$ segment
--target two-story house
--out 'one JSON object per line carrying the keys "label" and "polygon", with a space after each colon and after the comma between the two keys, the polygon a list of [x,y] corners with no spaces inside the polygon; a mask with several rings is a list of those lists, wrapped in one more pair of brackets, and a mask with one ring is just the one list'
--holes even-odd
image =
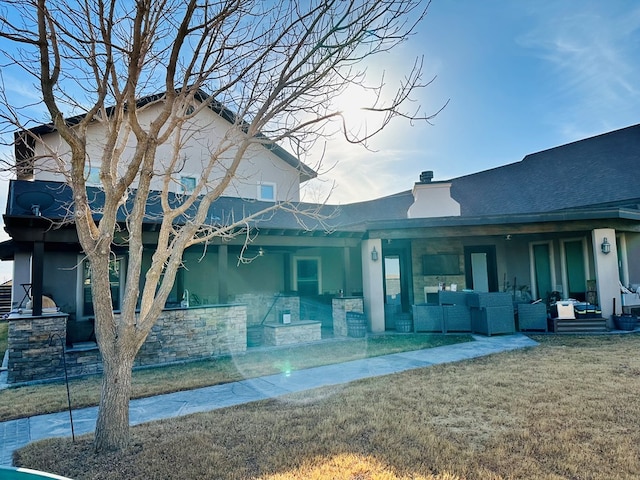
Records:
{"label": "two-story house", "polygon": [[[436,301],[438,289],[510,293],[514,301],[547,300],[550,295],[598,303],[605,320],[621,310],[620,284],[633,288],[640,284],[640,219],[637,164],[640,156],[640,124],[526,156],[521,162],[445,181],[433,180],[433,172],[424,171],[412,189],[383,198],[341,206],[300,204],[301,210],[320,211],[324,220],[278,212],[251,222],[251,242],[241,237],[189,248],[166,308],[175,319],[176,312],[228,305],[244,305],[237,343],[225,351],[246,348],[245,332],[261,325],[281,322],[285,310],[293,321],[311,321],[330,333],[345,334],[340,316],[347,309],[365,310],[369,332],[395,330],[395,320],[414,311],[413,306]],[[25,292],[35,285],[68,316],[67,339],[92,322],[91,277],[69,216],[73,196],[51,162],[52,154],[65,155],[65,146],[52,126],[44,125],[31,130],[32,135],[16,145],[17,178],[11,182],[4,222],[11,239],[0,247],[1,258],[14,260],[13,304],[16,309],[26,306]],[[300,185],[316,176],[315,171],[275,144],[266,141],[250,150],[230,187],[209,211],[212,222],[246,215],[274,202],[299,200]],[[202,169],[202,157],[223,141],[234,115],[220,107],[203,110],[195,117],[190,138],[181,151],[185,165],[174,175],[175,198],[192,188]],[[123,275],[127,251],[117,247],[111,282],[115,311],[127,282]],[[85,171],[90,185],[94,179],[101,145],[100,121],[89,134],[91,150]],[[159,207],[149,204],[145,225],[147,256],[152,255]],[[102,198],[97,183],[89,189],[98,211]],[[225,352],[210,345],[198,351],[199,357]],[[194,358],[188,355],[160,358],[164,360]],[[157,159],[159,169],[163,168],[162,148]]]}

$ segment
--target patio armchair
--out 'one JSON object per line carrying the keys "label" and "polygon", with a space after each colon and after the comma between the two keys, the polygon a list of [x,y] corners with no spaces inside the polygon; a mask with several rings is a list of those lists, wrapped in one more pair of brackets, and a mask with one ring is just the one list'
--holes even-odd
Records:
{"label": "patio armchair", "polygon": [[542,302],[537,302],[539,303],[527,304],[521,303],[517,305],[518,318],[519,331],[540,330],[545,332],[548,331],[547,316],[547,308],[546,304]]}

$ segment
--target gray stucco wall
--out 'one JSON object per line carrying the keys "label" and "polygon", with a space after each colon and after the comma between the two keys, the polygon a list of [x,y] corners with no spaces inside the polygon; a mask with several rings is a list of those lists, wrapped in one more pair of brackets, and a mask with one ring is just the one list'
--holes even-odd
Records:
{"label": "gray stucco wall", "polygon": [[45,255],[44,264],[43,293],[46,295],[51,295],[56,304],[63,311],[72,315],[76,314],[76,290],[78,270],[78,255],[75,253],[67,253],[59,252],[54,255]]}

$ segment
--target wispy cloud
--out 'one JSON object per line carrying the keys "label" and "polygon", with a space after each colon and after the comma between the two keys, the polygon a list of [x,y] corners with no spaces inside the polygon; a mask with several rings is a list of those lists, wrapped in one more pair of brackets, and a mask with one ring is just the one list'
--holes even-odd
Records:
{"label": "wispy cloud", "polygon": [[[556,120],[574,123],[574,125],[564,125],[569,130],[574,130],[576,119],[590,117],[594,119],[610,117],[609,112],[637,111],[640,106],[640,89],[637,83],[640,73],[637,48],[640,43],[640,6],[616,10],[617,3],[604,4],[597,2],[582,4],[577,10],[574,2],[558,2],[546,7],[533,9],[529,12],[534,22],[531,30],[517,38],[520,45],[542,60],[548,69],[545,77],[551,86],[557,102],[566,103],[565,114]],[[596,129],[605,127],[606,120],[602,120]]]}

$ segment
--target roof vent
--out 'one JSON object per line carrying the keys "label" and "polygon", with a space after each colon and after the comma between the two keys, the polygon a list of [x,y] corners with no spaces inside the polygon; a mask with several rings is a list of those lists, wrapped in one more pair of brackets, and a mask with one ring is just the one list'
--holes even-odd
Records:
{"label": "roof vent", "polygon": [[420,182],[423,183],[431,183],[431,182],[433,178],[433,171],[423,171],[420,175]]}

